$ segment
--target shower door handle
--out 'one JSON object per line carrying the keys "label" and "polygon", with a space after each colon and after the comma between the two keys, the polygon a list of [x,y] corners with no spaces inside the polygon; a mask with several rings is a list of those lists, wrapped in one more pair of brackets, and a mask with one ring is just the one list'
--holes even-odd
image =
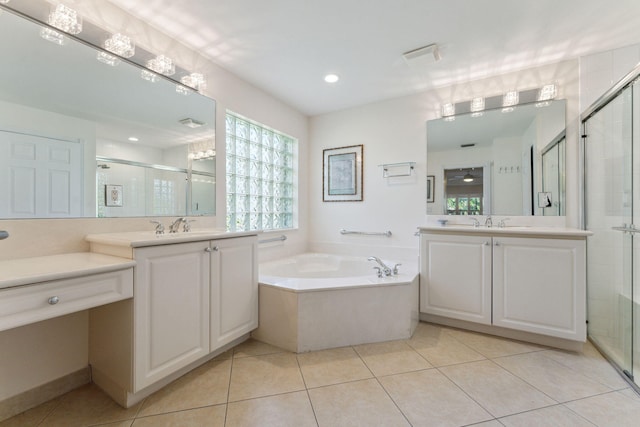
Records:
{"label": "shower door handle", "polygon": [[640,233],[640,229],[637,229],[634,224],[626,225],[628,224],[624,224],[620,227],[612,227],[612,230],[619,231],[626,233]]}

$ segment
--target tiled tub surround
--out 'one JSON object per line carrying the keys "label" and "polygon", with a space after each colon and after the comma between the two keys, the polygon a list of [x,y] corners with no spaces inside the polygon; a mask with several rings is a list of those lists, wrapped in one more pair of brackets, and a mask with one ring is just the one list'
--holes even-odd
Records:
{"label": "tiled tub surround", "polygon": [[[311,253],[266,263],[260,264],[259,307],[259,328],[251,334],[261,341],[295,352],[305,352],[368,343],[410,338],[418,322],[418,303],[419,279],[416,266],[406,262],[399,266],[398,275],[379,278],[373,269],[376,264],[365,257],[353,257]],[[393,268],[396,263],[384,260],[385,264]]]}
{"label": "tiled tub surround", "polygon": [[589,343],[581,352],[568,352],[511,340],[421,322],[411,339],[360,345],[300,354],[296,354],[253,340],[248,341],[208,362],[129,409],[123,409],[93,385],[88,385],[1,423],[0,427],[111,425],[121,427],[156,426],[160,425],[219,426],[311,426],[330,427],[342,425],[392,426],[460,426],[477,425],[485,427],[548,426],[637,426],[640,398]]}

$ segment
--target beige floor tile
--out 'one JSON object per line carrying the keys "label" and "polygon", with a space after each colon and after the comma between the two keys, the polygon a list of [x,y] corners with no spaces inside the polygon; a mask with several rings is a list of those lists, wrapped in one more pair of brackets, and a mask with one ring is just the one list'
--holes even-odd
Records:
{"label": "beige floor tile", "polygon": [[308,390],[317,419],[319,427],[350,426],[380,426],[389,427],[410,425],[380,385],[375,379],[359,381]]}
{"label": "beige floor tile", "polygon": [[594,427],[594,425],[582,417],[562,405],[558,405],[522,413],[500,419],[500,422],[507,427],[538,427],[542,426],[549,427]]}
{"label": "beige floor tile", "polygon": [[612,391],[609,387],[592,380],[581,374],[566,368],[565,366],[546,356],[546,352],[538,352],[493,359],[493,361],[535,387],[553,399],[559,402],[565,402]]}
{"label": "beige floor tile", "polygon": [[297,355],[298,359],[307,388],[311,388],[370,378],[372,374],[352,347],[344,347],[307,353]]}
{"label": "beige floor tile", "polygon": [[556,404],[556,402],[528,384],[491,361],[474,362],[440,368],[443,373],[460,387],[485,409],[495,417],[500,417]]}
{"label": "beige floor tile", "polygon": [[304,390],[305,387],[295,354],[291,353],[281,353],[270,355],[233,359],[229,397],[229,401],[235,401],[296,391]]}
{"label": "beige floor tile", "polygon": [[448,333],[466,345],[488,358],[493,358],[544,350],[548,347],[511,340],[505,338],[487,335],[473,332],[458,330],[451,330],[446,332]]}
{"label": "beige floor tile", "polygon": [[499,421],[495,420],[490,420],[492,421],[480,422],[482,423],[473,424],[467,427],[505,427]]}
{"label": "beige floor tile", "polygon": [[210,427],[224,427],[225,419],[225,405],[217,405],[208,407],[164,414],[141,418],[136,418],[132,427],[199,427],[205,426]]}
{"label": "beige floor tile", "polygon": [[619,393],[631,399],[633,399],[640,400],[640,395],[636,392],[630,388],[625,388],[627,389],[620,390]]}
{"label": "beige floor tile", "polygon": [[476,361],[485,360],[484,356],[462,343],[452,336],[445,333],[440,334],[415,336],[406,342],[434,366],[438,367]]}
{"label": "beige floor tile", "polygon": [[262,398],[253,399],[231,403],[228,406],[225,427],[245,427],[249,426],[272,427],[317,427],[314,413],[308,396],[306,391],[297,392],[284,394]]}
{"label": "beige floor tile", "polygon": [[144,402],[138,416],[146,416],[225,403],[227,402],[232,360],[227,357],[210,361],[173,382],[147,398]]}
{"label": "beige floor tile", "polygon": [[39,425],[47,415],[51,413],[61,402],[61,398],[57,398],[50,401],[46,402],[13,417],[0,422],[0,427],[34,427]]}
{"label": "beige floor tile", "polygon": [[233,348],[233,357],[235,358],[264,355],[280,353],[287,352],[287,351],[278,347],[250,338],[246,341]]}
{"label": "beige floor tile", "polygon": [[404,341],[392,341],[380,343],[359,345],[354,347],[356,351],[364,361],[368,368],[372,371],[375,376],[382,376],[414,371],[432,368],[432,365],[428,362]]}
{"label": "beige floor tile", "polygon": [[413,426],[460,426],[494,419],[491,415],[476,403],[455,384],[438,371],[434,369],[383,377],[379,379],[384,388],[408,419]]}
{"label": "beige floor tile", "polygon": [[40,425],[44,427],[59,426],[65,427],[102,424],[133,419],[140,408],[140,404],[127,409],[122,408],[96,386],[91,384],[73,391],[63,396],[61,402],[44,420]]}
{"label": "beige floor tile", "polygon": [[640,399],[630,398],[622,392],[612,392],[605,394],[567,403],[566,402],[565,406],[600,427],[637,427],[640,423]]}
{"label": "beige floor tile", "polygon": [[117,423],[97,424],[91,426],[93,427],[131,427],[134,421],[135,420],[126,420],[128,421],[116,422]]}
{"label": "beige floor tile", "polygon": [[575,372],[582,374],[615,390],[627,388],[628,384],[615,370],[605,358],[588,341],[584,347],[583,351],[579,353],[559,350],[549,350],[544,352],[546,356],[554,360]]}

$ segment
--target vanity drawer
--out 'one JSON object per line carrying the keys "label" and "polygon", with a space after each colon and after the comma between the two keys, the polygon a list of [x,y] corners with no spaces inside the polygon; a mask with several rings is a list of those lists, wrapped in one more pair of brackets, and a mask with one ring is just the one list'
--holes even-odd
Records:
{"label": "vanity drawer", "polygon": [[94,274],[76,278],[58,280],[0,290],[0,331],[83,310],[133,297],[133,267],[128,269],[105,273]]}

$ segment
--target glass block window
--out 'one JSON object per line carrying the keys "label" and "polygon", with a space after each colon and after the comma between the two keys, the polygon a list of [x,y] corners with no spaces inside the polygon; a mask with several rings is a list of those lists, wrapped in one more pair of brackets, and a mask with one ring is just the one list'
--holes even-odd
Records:
{"label": "glass block window", "polygon": [[169,215],[175,212],[175,205],[177,198],[174,181],[159,179],[153,179],[153,215]]}
{"label": "glass block window", "polygon": [[297,140],[253,121],[227,111],[226,120],[226,174],[227,212],[226,223],[228,231],[265,230],[294,228],[294,158],[297,151]]}

